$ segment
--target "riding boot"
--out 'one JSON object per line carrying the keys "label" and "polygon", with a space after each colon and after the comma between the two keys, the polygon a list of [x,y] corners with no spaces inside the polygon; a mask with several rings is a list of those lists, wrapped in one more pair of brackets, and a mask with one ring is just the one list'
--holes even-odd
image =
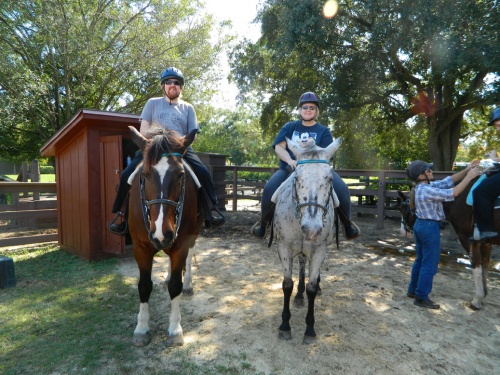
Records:
{"label": "riding boot", "polygon": [[213,202],[213,207],[216,212],[221,216],[219,217],[215,217],[212,215],[212,211],[209,204],[209,199],[208,195],[204,189],[200,188],[201,193],[200,196],[205,216],[205,228],[216,228],[222,226],[226,221],[225,217],[219,209],[217,202]]}
{"label": "riding boot", "polygon": [[262,216],[261,220],[253,225],[251,231],[252,234],[256,237],[260,239],[264,239],[266,235],[267,227],[272,223],[274,215],[275,209],[276,204],[273,202],[271,202],[265,213]]}
{"label": "riding boot", "polygon": [[[128,192],[124,202],[120,211],[118,211],[115,217],[112,221],[109,226],[110,231],[115,234],[123,236],[128,232],[128,223],[127,225],[128,217],[128,212],[129,192]],[[115,223],[121,216],[122,220],[120,223],[116,224]]]}
{"label": "riding boot", "polygon": [[355,223],[352,222],[344,211],[339,207],[336,208],[338,213],[338,216],[344,228],[344,234],[347,240],[351,240],[358,237],[360,234],[360,230]]}

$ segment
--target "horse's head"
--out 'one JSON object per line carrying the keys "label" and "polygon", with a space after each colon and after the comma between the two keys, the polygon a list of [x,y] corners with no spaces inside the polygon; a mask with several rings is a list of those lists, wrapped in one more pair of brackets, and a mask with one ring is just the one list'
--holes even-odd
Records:
{"label": "horse's head", "polygon": [[295,206],[295,214],[296,218],[300,219],[300,225],[305,238],[310,241],[314,241],[323,234],[328,233],[331,227],[333,228],[334,207],[338,205],[338,199],[333,189],[332,180],[332,173],[329,161],[337,150],[340,144],[340,137],[327,147],[323,148],[310,143],[300,144],[287,139],[288,148],[293,152],[298,161],[293,184],[292,193]]}
{"label": "horse's head", "polygon": [[182,161],[182,157],[189,145],[195,140],[196,130],[183,137],[174,131],[157,128],[153,128],[146,138],[134,128],[130,127],[132,139],[143,152],[144,158],[140,179],[140,188],[141,202],[145,225],[151,241],[156,249],[165,249],[171,246],[177,235],[181,221],[184,201],[186,175]]}

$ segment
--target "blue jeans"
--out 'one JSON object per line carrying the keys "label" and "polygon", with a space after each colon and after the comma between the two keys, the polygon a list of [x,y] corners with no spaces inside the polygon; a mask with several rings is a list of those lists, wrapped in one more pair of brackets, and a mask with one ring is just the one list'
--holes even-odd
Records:
{"label": "blue jeans", "polygon": [[417,219],[414,226],[414,237],[416,245],[416,258],[412,268],[410,282],[408,288],[408,293],[414,294],[418,297],[424,300],[429,299],[429,295],[432,289],[433,277],[437,273],[440,256],[440,223],[436,221]]}

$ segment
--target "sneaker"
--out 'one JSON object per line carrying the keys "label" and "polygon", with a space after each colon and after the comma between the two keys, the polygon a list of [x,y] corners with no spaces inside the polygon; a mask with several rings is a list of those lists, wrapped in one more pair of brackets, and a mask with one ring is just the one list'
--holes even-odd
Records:
{"label": "sneaker", "polygon": [[436,303],[435,303],[429,299],[427,299],[425,300],[418,297],[415,297],[414,301],[414,305],[431,309],[439,309],[440,307],[440,305]]}
{"label": "sneaker", "polygon": [[266,227],[262,225],[260,221],[259,221],[252,226],[251,233],[252,234],[256,237],[260,239],[264,239],[266,235]]}
{"label": "sneaker", "polygon": [[495,231],[485,231],[480,233],[480,239],[482,240],[486,240],[495,238],[499,236],[499,233]]}
{"label": "sneaker", "polygon": [[407,292],[407,297],[411,298],[415,298],[415,294],[413,293]]}

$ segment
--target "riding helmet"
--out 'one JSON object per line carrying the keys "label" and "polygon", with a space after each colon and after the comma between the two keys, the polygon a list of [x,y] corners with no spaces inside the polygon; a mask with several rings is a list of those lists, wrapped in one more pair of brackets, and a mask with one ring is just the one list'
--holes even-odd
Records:
{"label": "riding helmet", "polygon": [[178,80],[181,84],[181,86],[184,86],[184,77],[182,71],[174,67],[169,67],[162,72],[161,77],[160,83],[162,84],[168,79],[174,78]]}
{"label": "riding helmet", "polygon": [[493,125],[493,124],[495,121],[500,119],[500,107],[499,107],[495,109],[491,112],[490,119],[490,121],[488,125],[489,126]]}
{"label": "riding helmet", "polygon": [[416,160],[412,162],[411,162],[406,171],[407,175],[410,180],[415,181],[419,178],[417,177],[426,170],[431,168],[433,165],[433,163],[428,163],[420,160]]}
{"label": "riding helmet", "polygon": [[299,108],[305,103],[315,103],[319,109],[319,99],[317,95],[313,92],[306,92],[301,95],[298,106]]}

